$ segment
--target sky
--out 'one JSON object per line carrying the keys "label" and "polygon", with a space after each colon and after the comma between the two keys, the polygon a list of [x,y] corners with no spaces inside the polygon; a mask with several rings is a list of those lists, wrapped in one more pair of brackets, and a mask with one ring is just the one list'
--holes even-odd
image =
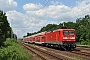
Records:
{"label": "sky", "polygon": [[83,17],[88,14],[89,16],[90,14],[90,0],[0,0],[0,9],[4,11],[6,13],[8,21],[9,22],[11,27],[12,27],[13,31],[17,36],[19,38],[21,38],[29,32],[30,33],[36,32],[40,30],[40,29],[48,24],[57,24],[57,25],[64,22],[75,22],[77,18]]}

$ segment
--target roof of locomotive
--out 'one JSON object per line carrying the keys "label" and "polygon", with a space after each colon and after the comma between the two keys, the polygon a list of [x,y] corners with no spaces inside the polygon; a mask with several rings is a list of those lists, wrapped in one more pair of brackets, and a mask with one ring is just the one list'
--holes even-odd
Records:
{"label": "roof of locomotive", "polygon": [[63,30],[61,31],[66,30],[76,30],[74,29],[56,29],[58,30],[54,30],[53,32],[58,31],[60,31]]}
{"label": "roof of locomotive", "polygon": [[61,30],[76,30],[74,29],[58,29]]}

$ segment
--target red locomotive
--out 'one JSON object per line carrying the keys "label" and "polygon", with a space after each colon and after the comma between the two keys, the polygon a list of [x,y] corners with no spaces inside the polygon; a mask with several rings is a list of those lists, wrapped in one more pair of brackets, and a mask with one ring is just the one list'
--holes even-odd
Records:
{"label": "red locomotive", "polygon": [[48,46],[52,46],[65,49],[66,51],[67,49],[71,50],[75,48],[76,48],[76,42],[75,44],[76,40],[76,33],[75,29],[57,29],[59,30],[49,31],[47,33],[47,31],[36,34],[25,38],[23,40],[27,42],[28,40],[29,43],[33,43],[40,44]]}

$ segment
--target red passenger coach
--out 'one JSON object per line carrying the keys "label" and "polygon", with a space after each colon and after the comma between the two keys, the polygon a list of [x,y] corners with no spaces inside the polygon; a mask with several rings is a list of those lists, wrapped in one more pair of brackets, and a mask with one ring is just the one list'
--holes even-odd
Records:
{"label": "red passenger coach", "polygon": [[35,35],[32,35],[31,40],[32,38],[32,43],[35,43]]}
{"label": "red passenger coach", "polygon": [[28,43],[33,43],[33,41],[31,40],[33,40],[32,36],[29,36],[29,40]]}
{"label": "red passenger coach", "polygon": [[45,42],[45,33],[47,32],[42,32],[35,35],[35,43],[40,44],[46,43]]}
{"label": "red passenger coach", "polygon": [[24,38],[23,37],[23,41],[26,43],[30,42],[29,41],[29,36]]}

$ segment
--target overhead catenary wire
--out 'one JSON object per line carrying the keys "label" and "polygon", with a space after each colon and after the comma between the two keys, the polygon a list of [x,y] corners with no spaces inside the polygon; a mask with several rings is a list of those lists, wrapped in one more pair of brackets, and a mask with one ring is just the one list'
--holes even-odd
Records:
{"label": "overhead catenary wire", "polygon": [[[49,1],[45,0],[46,1],[47,1],[42,8],[40,8],[40,10],[36,15],[35,17],[38,17],[39,15],[49,2],[51,0],[47,0]],[[33,16],[32,19],[34,20]],[[24,27],[27,28],[29,27]],[[33,34],[33,29],[32,32]],[[29,26],[29,25],[28,24],[28,26]]]}
{"label": "overhead catenary wire", "polygon": [[51,0],[48,0],[45,4],[40,10],[40,12],[39,10],[37,17],[45,7],[49,2]]}
{"label": "overhead catenary wire", "polygon": [[[90,12],[86,12],[86,13],[80,14],[78,12],[78,15],[74,17],[71,17],[74,19],[79,16],[86,15],[84,14],[89,13],[90,13]],[[79,12],[81,12],[89,7],[88,5],[87,7],[86,7],[82,9],[81,8]],[[73,12],[70,16],[63,19],[64,20],[68,19],[71,15],[75,15],[77,13],[73,14]],[[79,9],[79,8],[78,7],[78,9]],[[71,18],[70,17],[70,19],[71,19]]]}
{"label": "overhead catenary wire", "polygon": [[[51,0],[47,0],[49,1],[45,0],[46,1],[47,1],[44,5],[43,7],[38,10],[40,10],[36,15],[37,18],[39,15],[46,6],[50,1]],[[34,19],[34,18],[33,17],[33,19]]]}
{"label": "overhead catenary wire", "polygon": [[[40,13],[42,10],[43,10],[46,5],[50,0],[48,0],[45,5],[39,12],[37,15],[38,17]],[[87,14],[85,13],[83,14],[79,14],[78,12],[78,15],[74,17],[71,17],[75,19],[77,17],[81,15]],[[88,5],[87,7],[86,7],[82,9],[80,9],[80,13],[81,12],[89,7]],[[71,16],[65,18],[63,19],[67,19]],[[74,15],[77,13],[74,14],[72,12],[72,15]],[[79,9],[78,6],[77,8]],[[86,12],[88,13],[90,12]]]}
{"label": "overhead catenary wire", "polygon": [[[44,4],[43,2],[44,6],[38,10],[41,10],[37,13],[35,17],[38,17],[39,15],[46,6],[50,1],[51,0],[47,0],[49,1],[45,0],[46,1],[48,1]],[[32,20],[36,19],[32,17]],[[27,29],[29,26],[28,24]]]}
{"label": "overhead catenary wire", "polygon": [[[82,9],[81,8],[79,12],[81,12],[89,7],[88,5],[87,7],[86,7]],[[79,14],[75,17],[73,18],[76,18],[78,16],[83,15],[87,13],[89,12],[87,12],[82,14],[79,15]],[[79,8],[78,7],[78,9],[79,9]]]}
{"label": "overhead catenary wire", "polygon": [[[36,16],[40,16],[39,15],[41,12],[43,10],[50,0],[48,0],[44,5],[41,9],[40,7],[40,10]],[[12,26],[12,22],[13,20],[11,12],[10,0],[8,2],[8,3],[10,15],[12,20],[11,21],[11,28]],[[11,39],[13,36],[13,29],[11,31]],[[24,27],[27,28],[29,27]],[[16,27],[12,27],[14,28]],[[46,1],[47,0],[45,0],[45,1]]]}
{"label": "overhead catenary wire", "polygon": [[[40,10],[37,15],[38,17],[39,15],[45,7],[49,2],[51,0],[48,0]],[[88,12],[87,12],[83,14],[79,14],[78,12],[78,15],[72,18],[75,18],[81,15],[83,15],[87,13],[90,13]],[[88,8],[88,6],[86,7],[81,10],[80,11],[80,12],[87,8]],[[76,15],[74,14],[72,13],[72,15]],[[63,18],[65,19],[69,18],[67,17],[68,18]],[[27,28],[29,27],[24,27]],[[70,17],[70,16],[69,15],[69,17]]]}
{"label": "overhead catenary wire", "polygon": [[[49,2],[51,0],[48,0],[44,5],[42,8],[41,7],[39,11],[36,15],[37,18],[43,10]],[[76,19],[74,18],[78,17],[82,15],[84,15],[90,12],[85,12],[87,13],[80,13],[82,14],[77,13],[77,15],[71,18]],[[88,6],[84,8],[77,12],[81,12],[89,7],[90,6]],[[66,18],[64,18],[65,20],[69,18],[70,16]],[[28,29],[28,27],[25,27],[25,29]],[[72,13],[71,15],[76,15]]]}

